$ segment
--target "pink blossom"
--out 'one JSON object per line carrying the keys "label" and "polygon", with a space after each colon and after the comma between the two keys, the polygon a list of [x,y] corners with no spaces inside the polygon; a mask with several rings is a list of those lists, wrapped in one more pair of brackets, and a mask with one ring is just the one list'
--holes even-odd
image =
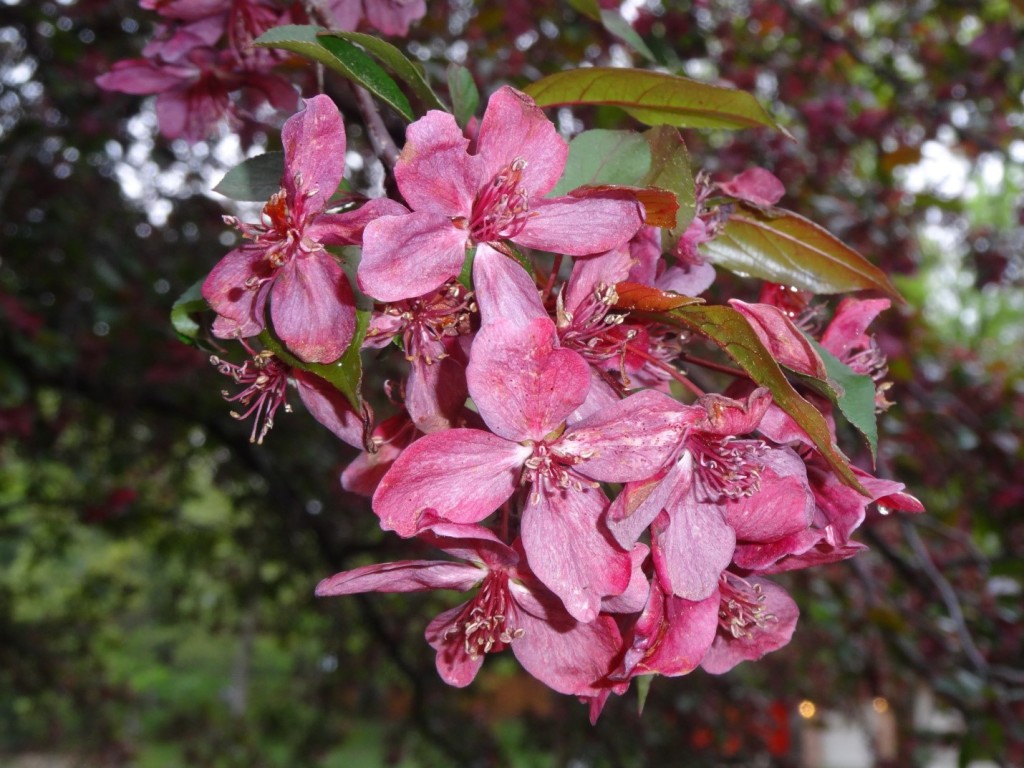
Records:
{"label": "pink blossom", "polygon": [[491,96],[472,153],[469,142],[448,112],[432,111],[408,127],[406,144],[395,168],[396,184],[414,212],[404,216],[384,217],[367,228],[358,278],[363,291],[384,302],[427,294],[460,273],[468,248],[485,242],[501,249],[504,240],[528,247],[572,255],[585,255],[602,252],[629,239],[642,224],[642,209],[636,201],[597,197],[544,198],[557,182],[567,159],[567,145],[529,96],[505,86]]}
{"label": "pink blossom", "polygon": [[470,393],[490,431],[455,428],[423,437],[405,450],[379,485],[372,504],[384,527],[409,537],[419,531],[424,510],[434,509],[447,520],[470,524],[484,519],[505,502],[521,484],[530,490],[523,512],[521,534],[531,569],[565,604],[567,611],[582,622],[594,620],[603,597],[623,593],[629,581],[630,555],[611,541],[600,522],[608,502],[594,481],[619,482],[646,477],[657,471],[679,438],[681,406],[669,397],[650,391],[640,392],[565,429],[564,420],[585,400],[589,386],[588,366],[575,352],[555,346],[555,331],[552,321],[540,317],[523,328],[501,321],[483,328],[476,337],[467,374]]}
{"label": "pink blossom", "polygon": [[411,370],[406,380],[404,400],[410,416],[422,432],[429,433],[454,426],[463,409],[467,394],[465,378],[466,355],[462,343],[470,331],[470,317],[474,309],[473,294],[458,282],[453,281],[422,297],[393,302],[374,314],[363,347],[381,347],[396,339],[400,341]]}
{"label": "pink blossom", "polygon": [[291,368],[268,350],[256,352],[242,340],[249,357],[240,366],[212,355],[210,362],[218,368],[219,372],[232,378],[236,384],[243,385],[243,389],[233,395],[225,389],[222,394],[229,402],[241,404],[247,410],[231,412],[233,417],[240,420],[252,418],[254,423],[249,441],[261,444],[272,427],[277,410],[283,406],[285,413],[292,410],[287,401],[287,388],[289,381],[295,384],[301,399],[315,419],[332,431],[338,438],[349,444],[357,447],[362,444],[363,423],[342,394],[320,377],[306,371]]}
{"label": "pink blossom", "polygon": [[601,693],[600,681],[608,674],[622,642],[616,622],[604,614],[585,624],[568,615],[557,598],[536,579],[514,549],[504,544],[487,529],[439,522],[419,538],[463,562],[420,560],[371,565],[340,573],[321,582],[315,591],[319,597],[370,592],[414,592],[448,588],[464,592],[476,590],[470,600],[440,614],[427,626],[426,639],[437,652],[436,665],[440,676],[449,684],[461,688],[473,681],[488,653],[496,653],[510,647],[520,664],[532,675],[559,693],[592,697]]}
{"label": "pink blossom", "polygon": [[355,211],[339,214],[326,213],[328,202],[340,183],[344,169],[345,135],[341,115],[329,97],[318,96],[306,101],[306,109],[289,119],[281,132],[286,162],[281,190],[265,205],[261,223],[247,225],[229,217],[250,242],[228,253],[213,269],[203,285],[203,295],[218,315],[213,331],[222,338],[252,336],[262,332],[268,299],[275,332],[295,355],[307,362],[331,362],[340,357],[353,337],[355,326],[355,300],[342,268],[324,246],[358,243],[364,226],[375,217],[402,207],[388,200],[374,200]]}
{"label": "pink blossom", "polygon": [[717,184],[719,190],[732,197],[759,207],[771,207],[777,204],[785,194],[785,189],[781,181],[771,172],[759,167],[752,167],[728,181]]}
{"label": "pink blossom", "polygon": [[365,18],[367,23],[383,34],[395,36],[406,36],[411,23],[423,17],[426,12],[426,0],[327,0],[327,15],[333,25],[343,30],[356,30],[361,19]]}

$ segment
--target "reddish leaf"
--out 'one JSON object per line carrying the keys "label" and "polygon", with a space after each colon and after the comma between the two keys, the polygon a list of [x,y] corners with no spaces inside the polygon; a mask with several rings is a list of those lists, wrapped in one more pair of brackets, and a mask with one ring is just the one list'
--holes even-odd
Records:
{"label": "reddish leaf", "polygon": [[710,261],[743,276],[752,276],[819,294],[831,294],[866,289],[875,289],[902,301],[898,292],[884,272],[823,228],[791,211],[777,208],[763,211],[740,205],[729,218],[725,226],[716,238],[701,247]]}
{"label": "reddish leaf", "polygon": [[569,195],[576,198],[609,196],[634,199],[644,206],[646,225],[669,228],[675,227],[679,205],[675,192],[655,187],[641,187],[622,185],[605,184],[603,185],[586,185],[572,190]]}
{"label": "reddish leaf", "polygon": [[675,293],[664,291],[641,284],[629,282],[621,282],[616,285],[616,291],[618,298],[615,307],[619,309],[634,310],[646,312],[664,312],[694,304],[702,304],[705,300]]}

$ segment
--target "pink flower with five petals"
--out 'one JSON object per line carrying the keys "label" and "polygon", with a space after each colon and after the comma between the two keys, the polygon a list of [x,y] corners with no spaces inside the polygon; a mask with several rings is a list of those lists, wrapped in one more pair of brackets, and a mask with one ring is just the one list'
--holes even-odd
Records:
{"label": "pink flower with five petals", "polygon": [[549,120],[527,95],[505,86],[491,97],[472,152],[471,144],[448,112],[432,111],[408,127],[406,144],[395,168],[396,184],[414,212],[409,215],[384,217],[367,227],[358,278],[361,289],[376,299],[387,302],[424,295],[460,274],[467,249],[484,242],[500,248],[505,239],[523,246],[577,256],[602,252],[628,240],[643,225],[642,207],[635,201],[596,196],[545,198],[561,176],[567,157],[568,147]]}

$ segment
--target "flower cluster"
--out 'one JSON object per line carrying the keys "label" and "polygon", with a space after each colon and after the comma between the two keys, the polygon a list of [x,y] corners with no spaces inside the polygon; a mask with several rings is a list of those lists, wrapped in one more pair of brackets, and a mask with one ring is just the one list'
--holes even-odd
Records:
{"label": "flower cluster", "polygon": [[139,95],[156,94],[156,111],[161,132],[168,138],[197,142],[207,137],[217,125],[226,122],[234,131],[262,124],[261,111],[294,112],[298,98],[293,84],[277,71],[283,60],[282,54],[254,46],[253,42],[267,30],[280,25],[318,23],[334,29],[354,30],[363,22],[387,35],[407,35],[410,24],[425,15],[425,0],[317,0],[303,4],[273,0],[140,0],[141,8],[156,12],[160,19],[153,37],[143,50],[141,58],[119,61],[96,81],[104,89]]}
{"label": "flower cluster", "polygon": [[[797,622],[797,605],[771,575],[849,558],[863,547],[851,539],[870,505],[920,511],[901,484],[854,470],[856,481],[842,478],[799,423],[739,370],[724,392],[705,392],[679,368],[682,360],[698,366],[700,342],[653,314],[630,312],[618,295],[625,285],[661,296],[698,295],[716,279],[696,246],[715,237],[731,201],[771,207],[783,193],[776,178],[758,169],[717,185],[701,178],[696,215],[667,263],[658,229],[647,224],[642,196],[618,189],[593,188],[563,197],[548,196],[564,172],[568,146],[538,107],[524,94],[506,86],[494,93],[477,128],[466,136],[451,115],[434,110],[410,126],[393,174],[403,202],[381,199],[341,211],[331,201],[344,172],[345,136],[341,115],[328,97],[318,95],[284,125],[285,176],[257,224],[230,219],[246,240],[215,267],[203,285],[218,337],[248,339],[272,332],[282,345],[279,357],[259,351],[242,367],[216,362],[246,388],[237,398],[254,414],[272,416],[293,379],[308,410],[340,439],[365,450],[341,476],[346,489],[368,495],[382,528],[434,548],[445,557],[364,566],[326,578],[316,589],[320,596],[444,589],[465,592],[469,599],[434,618],[425,629],[443,679],[456,687],[470,684],[488,654],[510,649],[527,671],[556,691],[582,698],[596,719],[609,695],[623,693],[638,675],[684,675],[699,667],[716,674],[787,644]],[[768,289],[759,303],[731,303],[780,363],[797,373],[823,378],[823,361],[807,334],[848,367],[880,381],[885,363],[866,328],[887,301],[847,299],[823,330],[816,330],[805,305],[785,290]],[[408,361],[408,374],[388,393],[398,412],[376,425],[308,366],[338,360],[356,337],[356,291],[375,302],[362,347],[395,350]],[[329,246],[361,245],[354,287]],[[829,400],[807,395],[833,430]]]}

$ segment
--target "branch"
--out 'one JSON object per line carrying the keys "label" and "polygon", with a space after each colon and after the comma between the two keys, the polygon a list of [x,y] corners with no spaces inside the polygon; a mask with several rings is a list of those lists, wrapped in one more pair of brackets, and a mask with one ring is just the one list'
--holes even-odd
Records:
{"label": "branch", "polygon": [[364,88],[353,84],[352,86],[358,107],[367,129],[368,135],[375,153],[388,168],[393,170],[399,155],[399,151],[381,117],[377,104]]}

